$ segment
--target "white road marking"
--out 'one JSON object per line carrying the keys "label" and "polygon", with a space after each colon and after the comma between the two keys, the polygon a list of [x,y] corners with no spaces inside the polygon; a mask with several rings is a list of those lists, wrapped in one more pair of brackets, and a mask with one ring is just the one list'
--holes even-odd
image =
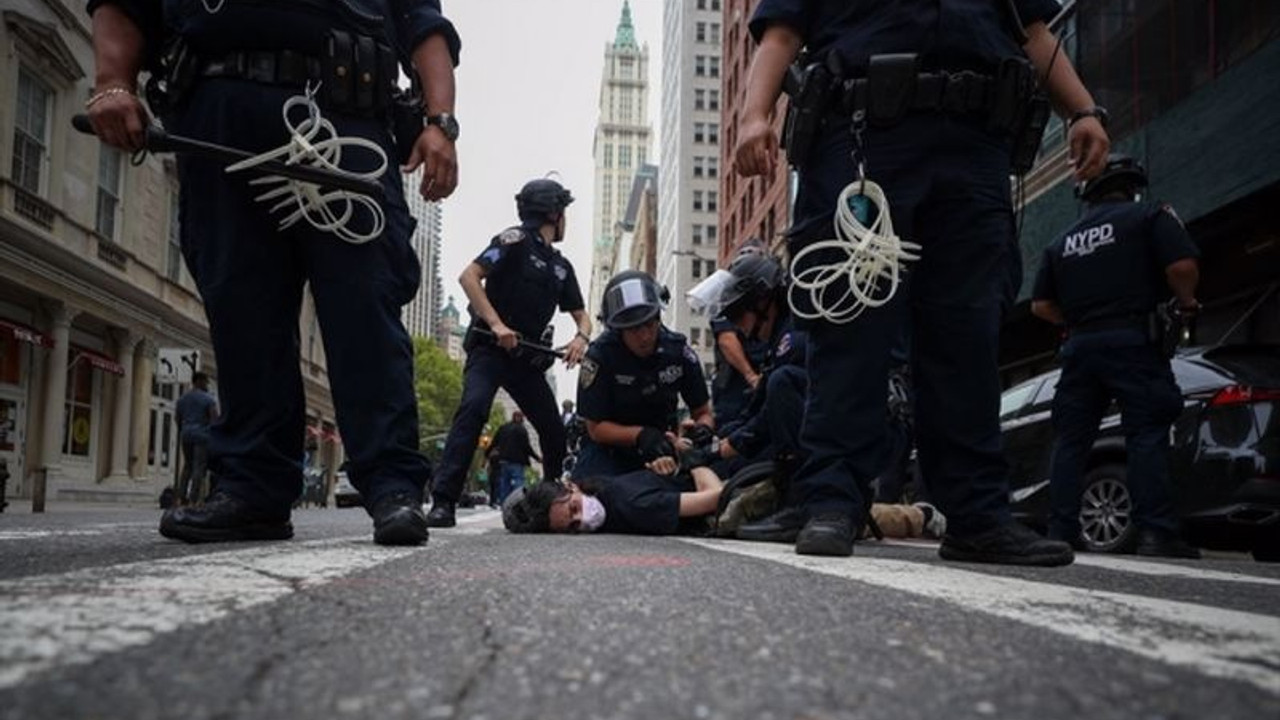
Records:
{"label": "white road marking", "polygon": [[[1280,579],[1230,572],[1202,569],[1193,566],[1132,557],[1092,553],[1076,553],[1074,564],[1150,576],[1167,577],[1219,582],[1227,582],[1276,586],[1280,586]],[[886,539],[875,543],[892,546],[922,548],[936,550],[939,544],[935,541],[905,540]]]}
{"label": "white road marking", "polygon": [[796,555],[791,545],[685,539],[689,543],[717,551],[751,557],[951,603],[969,610],[1009,619],[1085,641],[1114,647],[1165,663],[1190,668],[1212,676],[1248,682],[1268,692],[1280,694],[1280,618],[1188,603],[997,576],[953,568],[907,561],[860,557],[848,559]]}
{"label": "white road marking", "polygon": [[117,565],[0,582],[0,685],[0,689],[16,685],[33,673],[68,664],[89,662],[105,654],[149,643],[160,634],[213,621],[249,608],[411,554],[414,548],[386,548],[373,545],[367,536],[334,540],[258,546],[234,551]]}

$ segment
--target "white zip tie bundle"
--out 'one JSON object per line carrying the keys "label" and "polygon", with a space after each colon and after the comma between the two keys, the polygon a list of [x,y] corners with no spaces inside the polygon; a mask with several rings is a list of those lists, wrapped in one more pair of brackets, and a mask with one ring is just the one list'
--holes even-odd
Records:
{"label": "white zip tie bundle", "polygon": [[[859,179],[848,185],[840,194],[834,218],[835,239],[817,241],[797,253],[792,261],[792,282],[787,296],[794,315],[804,319],[822,319],[839,324],[851,322],[867,308],[880,307],[892,299],[900,284],[905,262],[919,260],[920,245],[903,241],[894,234],[889,206],[883,191],[876,183]],[[873,206],[874,220],[868,228],[857,219],[850,204],[851,197],[862,195]],[[803,268],[803,260],[812,254],[835,250],[844,253],[844,258]],[[828,290],[840,280],[848,285],[833,302],[826,297]],[[798,305],[805,292],[814,310],[808,312]]]}
{"label": "white zip tie bundle", "polygon": [[[374,142],[364,138],[339,136],[331,122],[323,118],[313,96],[315,92],[309,88],[306,94],[289,98],[283,105],[283,120],[291,135],[289,143],[227,167],[228,173],[250,168],[270,160],[281,160],[287,164],[317,167],[345,176],[378,182],[387,167],[386,153]],[[255,197],[258,202],[279,201],[269,209],[274,213],[294,207],[280,222],[279,229],[284,230],[302,218],[321,232],[331,232],[350,244],[362,244],[380,236],[386,222],[380,203],[366,195],[342,189],[323,190],[316,184],[270,175],[250,180],[251,185],[270,186],[269,190]],[[340,163],[344,146],[361,148],[374,154],[380,160],[376,170],[358,173],[342,169]],[[348,227],[360,207],[366,208],[372,217],[372,228],[366,232],[358,232]],[[304,105],[308,116],[295,126],[290,117],[290,109]]]}

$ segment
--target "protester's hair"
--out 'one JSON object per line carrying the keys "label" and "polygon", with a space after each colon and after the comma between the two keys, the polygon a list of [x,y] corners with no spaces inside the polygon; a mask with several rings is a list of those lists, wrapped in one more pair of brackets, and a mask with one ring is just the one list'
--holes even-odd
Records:
{"label": "protester's hair", "polygon": [[[556,504],[567,501],[571,493],[570,486],[556,482],[543,482],[523,489],[522,495],[509,507],[504,508],[503,521],[507,530],[514,533],[543,533],[550,532],[550,509]],[[597,495],[604,480],[600,476],[573,481],[583,493],[589,495]]]}
{"label": "protester's hair", "polygon": [[203,382],[207,382],[209,378],[206,373],[197,371],[192,376],[192,384],[197,385]]}

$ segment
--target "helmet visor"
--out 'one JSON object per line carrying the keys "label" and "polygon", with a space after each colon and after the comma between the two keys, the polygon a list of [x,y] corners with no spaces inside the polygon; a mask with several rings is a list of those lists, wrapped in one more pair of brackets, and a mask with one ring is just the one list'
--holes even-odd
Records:
{"label": "helmet visor", "polygon": [[619,329],[642,324],[657,314],[662,304],[655,285],[640,278],[629,278],[609,288],[604,299],[604,305],[607,310],[606,321],[610,327]]}

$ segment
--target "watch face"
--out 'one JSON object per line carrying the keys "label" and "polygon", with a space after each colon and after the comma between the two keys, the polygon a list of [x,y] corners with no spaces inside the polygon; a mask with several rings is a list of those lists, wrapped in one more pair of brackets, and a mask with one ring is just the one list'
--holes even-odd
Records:
{"label": "watch face", "polygon": [[458,137],[460,133],[460,127],[455,117],[447,113],[441,113],[441,114],[427,118],[428,123],[440,127],[444,135],[451,141],[455,141]]}

